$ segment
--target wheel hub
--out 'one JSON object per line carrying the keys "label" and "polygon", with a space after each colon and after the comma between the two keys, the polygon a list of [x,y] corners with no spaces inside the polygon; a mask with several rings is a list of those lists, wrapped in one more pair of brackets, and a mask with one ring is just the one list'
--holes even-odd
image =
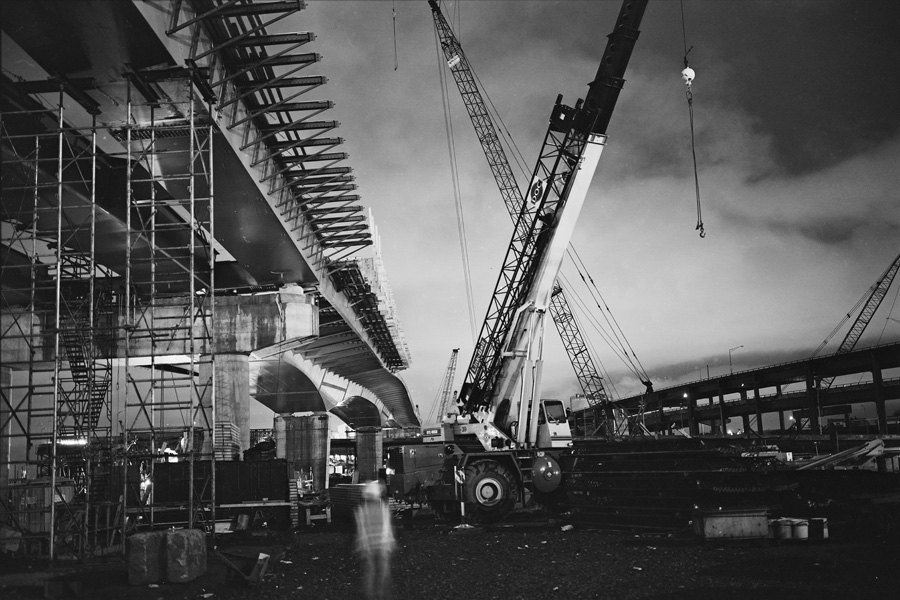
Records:
{"label": "wheel hub", "polygon": [[498,504],[503,498],[503,490],[501,485],[496,479],[486,478],[478,482],[475,488],[475,497],[478,503],[487,506],[492,506]]}

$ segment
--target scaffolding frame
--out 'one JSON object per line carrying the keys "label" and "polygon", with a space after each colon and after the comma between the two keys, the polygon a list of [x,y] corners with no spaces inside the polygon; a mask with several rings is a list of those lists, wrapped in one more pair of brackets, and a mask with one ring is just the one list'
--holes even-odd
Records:
{"label": "scaffolding frame", "polygon": [[[143,103],[131,102],[133,71],[127,81],[128,118],[123,127],[98,124],[96,106],[87,105],[69,81],[57,81],[55,98],[48,95],[48,84],[3,82],[19,95],[7,97],[0,117],[0,141],[3,147],[2,218],[3,273],[2,328],[6,358],[0,395],[0,511],[4,525],[0,539],[29,554],[81,558],[123,551],[125,536],[141,526],[171,525],[142,486],[141,465],[149,476],[175,423],[186,442],[164,460],[186,461],[189,494],[177,513],[186,527],[208,526],[215,518],[215,420],[214,283],[213,126],[208,105],[199,100],[193,72],[181,70],[154,86],[172,93]],[[125,231],[118,234],[126,255],[112,260],[108,249],[97,249],[98,226],[107,243],[115,213],[123,216]],[[90,123],[75,125],[68,115],[73,101],[90,111]],[[98,149],[99,133],[125,143],[120,154]],[[195,470],[196,463],[208,459],[212,467]],[[109,173],[124,173],[121,188]],[[107,185],[101,202],[101,181]]]}
{"label": "scaffolding frame", "polygon": [[[179,69],[167,75],[155,72],[151,83],[142,73],[130,72],[127,82],[125,127],[117,133],[125,145],[127,216],[125,290],[124,397],[122,500],[126,518],[122,523],[123,533],[142,522],[175,524],[193,528],[215,522],[215,464],[219,442],[215,416],[215,357],[213,337],[215,319],[213,165],[214,129],[207,106],[197,91],[193,77]],[[159,502],[152,484],[159,461],[187,462],[187,501]],[[161,90],[139,102],[135,90]],[[210,468],[198,468],[199,462],[209,461]]]}
{"label": "scaffolding frame", "polygon": [[[67,97],[78,98],[70,82],[57,81],[54,106],[48,96],[8,99],[0,118],[0,137],[4,153],[2,265],[6,282],[2,299],[3,337],[17,355],[15,382],[12,368],[6,371],[0,395],[0,510],[8,526],[0,538],[24,544],[26,551],[56,556],[83,556],[112,544],[116,508],[103,497],[109,478],[111,415],[110,393],[112,365],[109,349],[114,336],[115,314],[110,288],[102,283],[114,273],[96,261],[94,243],[97,224],[97,135],[96,110],[91,110],[91,123],[78,127],[67,121]],[[33,92],[49,92],[53,82]]]}

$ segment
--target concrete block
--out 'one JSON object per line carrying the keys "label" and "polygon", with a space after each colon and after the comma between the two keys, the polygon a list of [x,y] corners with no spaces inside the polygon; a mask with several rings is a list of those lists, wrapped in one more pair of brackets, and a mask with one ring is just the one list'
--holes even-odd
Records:
{"label": "concrete block", "polygon": [[206,538],[204,532],[197,530],[176,530],[166,532],[166,580],[171,583],[183,583],[191,581],[206,572],[207,564]]}
{"label": "concrete block", "polygon": [[166,542],[166,531],[155,531],[134,534],[129,537],[127,550],[128,564],[128,579],[130,584],[139,585],[162,582],[164,574],[163,570]]}

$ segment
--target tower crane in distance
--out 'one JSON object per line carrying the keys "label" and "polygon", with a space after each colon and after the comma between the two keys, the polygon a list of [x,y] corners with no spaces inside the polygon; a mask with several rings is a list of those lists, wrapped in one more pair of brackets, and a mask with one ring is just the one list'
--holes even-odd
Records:
{"label": "tower crane in distance", "polygon": [[[512,169],[471,67],[458,39],[440,9],[438,0],[428,0],[442,50],[503,200],[514,225],[521,210],[524,200]],[[598,371],[569,305],[562,285],[556,280],[552,291],[549,311],[558,331],[583,393],[589,404],[596,411],[599,407],[604,411],[606,432],[609,437],[621,432],[625,419],[616,419],[601,376]]]}
{"label": "tower crane in distance", "polygon": [[[562,474],[558,460],[573,441],[562,401],[540,399],[545,321],[555,281],[606,141],[606,130],[624,81],[623,76],[636,41],[647,0],[625,0],[587,95],[572,106],[564,105],[559,95],[550,113],[549,124],[537,163],[530,178],[529,201],[522,204],[478,340],[456,403],[467,422],[455,422],[443,440],[396,448],[387,460],[398,481],[409,480],[405,468],[419,469],[426,498],[438,517],[457,518],[471,522],[502,521],[516,506],[534,497],[544,500],[561,490]],[[431,463],[432,475],[423,472]]]}

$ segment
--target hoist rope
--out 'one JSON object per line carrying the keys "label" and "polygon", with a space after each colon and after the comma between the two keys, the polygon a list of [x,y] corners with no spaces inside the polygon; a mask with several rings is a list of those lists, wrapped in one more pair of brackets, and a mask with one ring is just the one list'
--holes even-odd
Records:
{"label": "hoist rope", "polygon": [[440,41],[437,31],[435,31],[435,39],[437,55],[437,62],[442,98],[452,182],[463,271],[471,337],[474,346],[477,339],[476,322],[469,256],[467,245],[467,237],[464,219],[462,201],[459,186],[458,166],[456,157],[448,90]]}
{"label": "hoist rope", "polygon": [[623,345],[620,340],[614,339],[615,335],[607,330],[607,328],[598,320],[593,311],[581,297],[576,292],[571,292],[572,288],[571,284],[564,275],[560,275],[560,279],[566,286],[568,295],[567,298],[571,300],[570,305],[577,307],[587,319],[587,321],[601,337],[610,349],[637,378],[642,379],[643,375],[639,372],[638,368]]}
{"label": "hoist rope", "polygon": [[397,42],[396,25],[396,15],[395,4],[394,0],[392,0],[392,9],[393,31],[394,55],[395,60],[394,71],[398,70],[399,63],[398,62]]}
{"label": "hoist rope", "polygon": [[[649,377],[645,369],[638,358],[634,350],[611,311],[583,262],[580,256],[574,248],[570,248],[569,251],[574,256],[573,261],[578,271],[579,275],[588,287],[591,296],[598,308],[604,313],[604,317],[609,322],[606,316],[607,312],[612,322],[610,326],[615,333],[618,340],[620,337],[623,344],[623,349],[627,347],[627,351],[634,360],[641,373],[643,380],[648,381]],[[599,305],[602,301],[603,306]]]}
{"label": "hoist rope", "polygon": [[[692,75],[690,80],[686,78],[686,95],[689,111],[691,142],[695,186],[697,221],[695,230],[698,230],[700,238],[705,238],[706,235],[702,218],[700,189],[695,144],[694,112],[693,110],[692,85]],[[688,48],[686,38],[686,30],[684,14],[683,0],[681,0],[681,17],[683,36],[683,42],[684,52],[683,59],[685,70],[682,75],[689,71],[688,54],[693,47]]]}

